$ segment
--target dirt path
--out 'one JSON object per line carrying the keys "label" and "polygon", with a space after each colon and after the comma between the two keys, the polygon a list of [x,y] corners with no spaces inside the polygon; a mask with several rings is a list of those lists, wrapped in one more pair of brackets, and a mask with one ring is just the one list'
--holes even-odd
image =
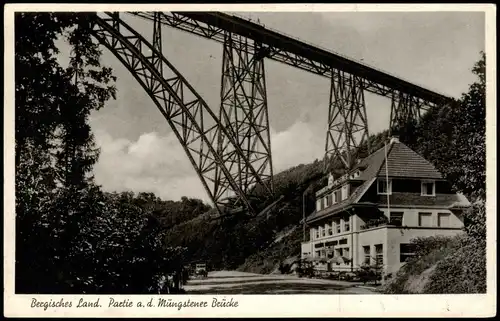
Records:
{"label": "dirt path", "polygon": [[304,294],[308,293],[315,294],[373,294],[374,292],[368,288],[358,287],[357,284],[341,281],[318,279],[299,278],[293,275],[266,275],[234,271],[217,271],[209,273],[208,278],[190,280],[184,288],[188,293],[195,294]]}

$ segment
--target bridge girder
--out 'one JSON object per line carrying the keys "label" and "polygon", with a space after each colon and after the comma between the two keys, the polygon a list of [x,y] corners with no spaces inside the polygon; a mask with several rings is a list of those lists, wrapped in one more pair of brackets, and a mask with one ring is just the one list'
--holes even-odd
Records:
{"label": "bridge girder", "polygon": [[[449,98],[405,81],[386,73],[361,64],[339,55],[300,41],[240,18],[217,12],[161,12],[159,18],[162,24],[225,44],[227,40],[227,30],[233,29],[238,30],[230,35],[232,43],[237,44],[249,53],[255,52],[255,43],[265,48],[264,57],[331,79],[331,96],[329,104],[328,127],[325,148],[325,161],[332,155],[338,156],[347,170],[352,166],[359,146],[364,143],[369,143],[369,136],[364,93],[371,93],[391,99],[391,115],[389,127],[390,131],[399,129],[413,120],[418,121],[425,110],[449,102]],[[132,14],[147,19],[151,19],[152,12],[133,12]],[[354,96],[349,103],[346,94]],[[249,39],[254,40],[247,45]]]}
{"label": "bridge girder", "polygon": [[[341,70],[358,77],[362,79],[364,91],[391,98],[394,92],[402,92],[417,97],[424,105],[429,107],[442,105],[448,102],[450,98],[410,83],[391,75],[361,64],[339,55],[300,41],[240,18],[217,12],[160,12],[160,20],[162,24],[224,44],[226,30],[239,27],[239,34],[233,31],[232,36],[234,42],[245,41],[249,38],[267,48],[266,58],[273,60],[331,79],[333,70]],[[153,20],[154,12],[128,12],[131,14],[149,20]],[[255,51],[254,46],[251,42],[247,47],[250,53]],[[291,48],[287,48],[283,44],[287,44]],[[400,99],[396,94],[395,100]]]}
{"label": "bridge girder", "polygon": [[[196,171],[206,191],[221,216],[223,208],[234,209],[238,207],[244,207],[251,213],[256,214],[246,195],[227,167],[228,155],[220,155],[216,148],[218,139],[223,139],[232,149],[232,154],[238,155],[240,162],[245,165],[249,174],[253,176],[253,181],[263,186],[265,191],[272,194],[265,183],[236,140],[233,132],[222,124],[218,118],[202,98],[187,81],[164,56],[161,51],[161,26],[158,19],[159,15],[155,14],[152,43],[148,42],[145,38],[121,19],[118,13],[106,12],[104,19],[95,14],[91,21],[93,34],[98,41],[112,52],[123,65],[128,69],[154,102],[183,147],[192,165]],[[231,194],[230,203],[221,196]]]}

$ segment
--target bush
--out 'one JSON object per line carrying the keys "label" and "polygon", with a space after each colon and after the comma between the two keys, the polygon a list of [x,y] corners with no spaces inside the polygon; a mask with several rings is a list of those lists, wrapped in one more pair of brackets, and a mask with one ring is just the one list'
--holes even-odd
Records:
{"label": "bush", "polygon": [[298,266],[296,270],[299,277],[308,277],[310,278],[314,276],[315,274],[315,270],[313,265],[312,262],[310,262],[306,260],[300,260]]}
{"label": "bush", "polygon": [[437,264],[436,269],[424,290],[427,293],[486,293],[486,242],[485,205],[483,201],[478,201],[465,213],[465,229],[467,234],[461,240],[460,246],[453,254],[448,256]]}
{"label": "bush", "polygon": [[281,274],[288,274],[290,271],[291,266],[288,264],[286,264],[280,263],[279,268],[278,268]]}
{"label": "bush", "polygon": [[419,290],[424,293],[438,293],[442,294],[453,293],[486,293],[486,248],[485,205],[483,201],[478,201],[470,209],[465,212],[465,234],[461,234],[454,237],[437,237],[419,238],[412,240],[416,250],[416,256],[407,262],[398,272],[395,278],[388,283],[385,289],[385,293],[407,293],[411,292],[409,284],[411,279],[419,276],[425,271],[431,268],[433,269],[425,283]]}
{"label": "bush", "polygon": [[378,281],[382,279],[382,277],[381,268],[378,266],[362,265],[355,273],[356,277],[364,284],[368,282],[373,281],[375,285]]}
{"label": "bush", "polygon": [[411,279],[419,275],[439,262],[458,249],[461,244],[462,236],[451,237],[433,236],[434,237],[420,238],[416,238],[410,241],[415,248],[415,256],[407,261],[396,274],[393,279],[388,282],[384,288],[384,293],[399,294],[411,293],[408,286]]}
{"label": "bush", "polygon": [[486,259],[485,244],[479,245],[476,243],[465,244],[465,245],[458,249],[453,255],[449,255],[438,263],[434,271],[424,289],[424,293],[439,294],[447,293],[454,294],[477,293],[486,293]]}

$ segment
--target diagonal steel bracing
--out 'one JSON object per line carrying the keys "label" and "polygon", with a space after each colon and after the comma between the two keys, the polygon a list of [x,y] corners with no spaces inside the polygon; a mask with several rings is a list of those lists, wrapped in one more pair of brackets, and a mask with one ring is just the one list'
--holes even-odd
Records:
{"label": "diagonal steel bracing", "polygon": [[[312,73],[333,79],[332,86],[332,99],[330,99],[329,124],[326,143],[326,156],[338,155],[345,167],[349,168],[353,162],[358,146],[366,139],[369,143],[364,100],[364,91],[392,99],[390,130],[397,130],[408,124],[419,120],[428,107],[439,106],[449,102],[450,98],[399,78],[342,56],[238,17],[220,12],[161,12],[159,19],[162,24],[222,43],[226,45],[229,30],[232,43],[253,54],[255,46],[265,45],[265,57]],[[153,12],[133,12],[132,14],[149,20],[153,19]],[[340,71],[345,72],[347,78],[335,83],[336,79],[344,77]],[[350,80],[354,85],[347,85]]]}
{"label": "diagonal steel bracing", "polygon": [[391,108],[390,125],[389,129],[391,134],[394,132],[398,132],[407,125],[412,122],[419,122],[423,114],[427,111],[429,107],[421,99],[410,94],[405,93],[401,92],[393,91],[391,98]]}
{"label": "diagonal steel bracing", "polygon": [[[342,162],[346,170],[351,168],[354,163],[359,146],[365,141],[369,144],[369,136],[368,125],[364,95],[363,80],[359,77],[349,74],[339,70],[332,70],[328,121],[328,126],[325,149],[325,159],[328,160],[332,157],[338,157]],[[370,145],[367,149],[370,150]]]}
{"label": "diagonal steel bracing", "polygon": [[[188,158],[195,169],[204,187],[220,214],[224,208],[232,209],[243,206],[253,213],[254,211],[239,181],[235,180],[231,171],[226,167],[227,159],[216,150],[217,139],[224,140],[226,145],[233,149],[233,155],[238,155],[241,163],[245,165],[253,177],[252,182],[267,186],[252,165],[231,131],[223,125],[201,97],[186,80],[162,54],[161,27],[157,18],[153,25],[153,42],[149,42],[135,30],[120,19],[118,13],[106,13],[104,18],[94,15],[92,28],[94,36],[116,56],[123,65],[127,68],[146,91],[163,115],[186,152]],[[231,202],[222,199],[222,195],[231,194]]]}
{"label": "diagonal steel bracing", "polygon": [[[257,182],[256,176],[252,174],[245,159],[254,167],[266,186],[263,187],[272,194],[273,190],[272,175],[272,163],[266,90],[264,66],[264,62],[260,53],[263,48],[259,45],[252,43],[253,53],[249,50],[248,40],[233,41],[231,33],[226,31],[223,53],[221,91],[220,122],[232,133],[237,145],[243,150],[243,155],[234,152],[234,148],[228,141],[228,137],[223,135],[219,136],[218,146],[219,152],[225,160],[232,177],[245,193],[249,194]],[[228,184],[225,179],[221,177],[220,184]]]}

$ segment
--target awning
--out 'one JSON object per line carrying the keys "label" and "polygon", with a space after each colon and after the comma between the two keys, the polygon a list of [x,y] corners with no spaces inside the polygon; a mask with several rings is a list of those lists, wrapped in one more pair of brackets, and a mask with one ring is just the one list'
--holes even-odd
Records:
{"label": "awning", "polygon": [[337,256],[330,259],[329,258],[329,262],[333,263],[337,263],[342,264],[349,263],[350,261],[350,259],[345,257]]}
{"label": "awning", "polygon": [[310,258],[311,257],[305,259],[313,262],[319,262],[326,263],[327,261],[327,259],[326,258],[318,257],[314,257]]}

